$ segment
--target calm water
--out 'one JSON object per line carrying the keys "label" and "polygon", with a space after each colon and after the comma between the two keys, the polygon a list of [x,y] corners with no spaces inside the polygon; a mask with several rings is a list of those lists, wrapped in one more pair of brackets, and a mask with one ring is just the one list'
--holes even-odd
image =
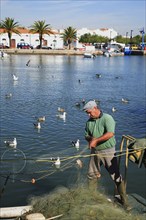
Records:
{"label": "calm water", "polygon": [[[1,195],[1,206],[13,206],[26,205],[28,200],[31,195],[42,195],[49,192],[59,185],[68,186],[72,185],[78,181],[85,182],[88,160],[88,156],[82,159],[84,163],[82,171],[76,165],[76,157],[81,154],[88,155],[87,143],[84,139],[84,129],[85,123],[88,118],[86,114],[81,111],[82,106],[81,100],[97,99],[100,100],[100,106],[104,112],[112,114],[116,121],[117,125],[116,129],[117,149],[118,151],[123,133],[138,138],[145,137],[146,131],[146,103],[145,99],[146,69],[146,56],[105,57],[100,56],[95,59],[87,59],[80,56],[76,56],[24,55],[12,55],[0,61],[1,69],[1,110],[0,114],[1,132],[0,148],[1,158],[1,168],[0,187],[3,192]],[[137,193],[146,198],[146,173],[144,167],[138,169],[137,165],[129,162],[127,192],[130,193]],[[111,194],[113,193],[113,184],[103,167],[103,173],[102,183],[105,191]],[[17,137],[17,149],[13,150],[9,149],[3,142]],[[46,116],[46,121],[40,124],[43,127],[39,130],[35,129],[33,124],[39,116]],[[61,157],[61,167],[59,171],[53,166],[50,157]],[[66,120],[58,119],[57,114],[58,114],[57,107],[65,108],[67,113]],[[71,145],[71,141],[80,138],[80,147],[79,152]],[[12,74],[16,74],[19,77],[17,83],[12,80]],[[121,101],[122,98],[129,99],[129,103],[124,105]],[[124,158],[122,158],[121,170],[123,173],[124,167]],[[12,97],[6,99],[5,95],[12,92]],[[81,107],[76,107],[75,102],[81,102]],[[118,108],[114,114],[112,111],[112,107]],[[31,180],[36,178],[36,183],[32,185]],[[25,65],[30,58],[30,67]],[[101,78],[97,78],[95,74],[101,74]],[[9,177],[7,182],[5,177]]]}

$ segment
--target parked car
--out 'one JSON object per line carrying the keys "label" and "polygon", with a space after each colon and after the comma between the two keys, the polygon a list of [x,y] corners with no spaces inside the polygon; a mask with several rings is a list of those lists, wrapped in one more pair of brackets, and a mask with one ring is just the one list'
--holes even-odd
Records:
{"label": "parked car", "polygon": [[33,46],[32,46],[27,43],[18,43],[17,46],[18,49],[33,49]]}
{"label": "parked car", "polygon": [[10,48],[2,43],[0,43],[0,49],[5,49]]}
{"label": "parked car", "polygon": [[[48,49],[48,50],[53,48],[49,46],[42,46],[41,50],[42,49]],[[39,45],[35,47],[37,48],[35,49],[40,49],[40,45]]]}

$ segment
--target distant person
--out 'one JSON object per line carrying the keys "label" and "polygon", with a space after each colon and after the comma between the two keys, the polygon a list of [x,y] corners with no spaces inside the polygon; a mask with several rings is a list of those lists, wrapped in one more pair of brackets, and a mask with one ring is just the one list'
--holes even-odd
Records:
{"label": "distant person", "polygon": [[97,181],[101,176],[101,165],[103,164],[106,169],[110,175],[115,184],[117,188],[117,190],[121,198],[121,202],[123,206],[126,210],[130,210],[130,206],[128,204],[127,197],[123,180],[119,170],[116,156],[115,147],[116,143],[115,136],[115,122],[112,116],[108,114],[102,112],[97,105],[95,101],[89,101],[84,105],[83,110],[89,115],[89,119],[86,123],[85,130],[85,138],[88,142],[91,153],[88,170],[88,174],[89,186],[96,186],[97,188]]}

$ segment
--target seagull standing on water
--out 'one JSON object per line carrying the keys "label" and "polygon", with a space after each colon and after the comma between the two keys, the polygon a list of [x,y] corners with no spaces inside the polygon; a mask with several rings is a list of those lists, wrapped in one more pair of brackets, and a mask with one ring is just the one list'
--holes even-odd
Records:
{"label": "seagull standing on water", "polygon": [[60,168],[61,162],[59,157],[58,157],[54,164],[55,164],[56,168]]}
{"label": "seagull standing on water", "polygon": [[58,107],[58,112],[65,112],[65,109],[60,107]]}
{"label": "seagull standing on water", "polygon": [[72,143],[72,147],[73,146],[77,149],[79,149],[80,145],[80,140],[78,139],[75,141],[70,142]]}
{"label": "seagull standing on water", "polygon": [[40,117],[36,120],[39,122],[44,122],[46,118],[44,117],[46,116],[41,116],[43,117]]}
{"label": "seagull standing on water", "polygon": [[38,123],[33,123],[35,128],[37,129],[41,129],[41,125],[39,121]]}
{"label": "seagull standing on water", "polygon": [[65,120],[66,118],[66,114],[68,113],[64,112],[62,113],[64,114],[61,114],[55,115],[59,118]]}
{"label": "seagull standing on water", "polygon": [[17,141],[15,137],[13,140],[9,141],[4,141],[5,144],[10,147],[16,148],[17,144]]}
{"label": "seagull standing on water", "polygon": [[112,112],[116,112],[118,110],[114,107],[112,107]]}
{"label": "seagull standing on water", "polygon": [[12,93],[8,93],[10,94],[6,94],[5,97],[6,98],[11,98],[12,97]]}
{"label": "seagull standing on water", "polygon": [[122,98],[122,102],[124,103],[128,103],[130,101],[127,99]]}

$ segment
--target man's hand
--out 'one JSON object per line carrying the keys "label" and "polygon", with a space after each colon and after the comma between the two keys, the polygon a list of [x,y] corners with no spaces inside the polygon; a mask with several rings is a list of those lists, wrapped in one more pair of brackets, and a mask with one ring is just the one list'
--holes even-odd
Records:
{"label": "man's hand", "polygon": [[95,148],[96,147],[98,143],[98,139],[96,138],[92,138],[89,143],[89,148],[92,149],[90,148]]}

